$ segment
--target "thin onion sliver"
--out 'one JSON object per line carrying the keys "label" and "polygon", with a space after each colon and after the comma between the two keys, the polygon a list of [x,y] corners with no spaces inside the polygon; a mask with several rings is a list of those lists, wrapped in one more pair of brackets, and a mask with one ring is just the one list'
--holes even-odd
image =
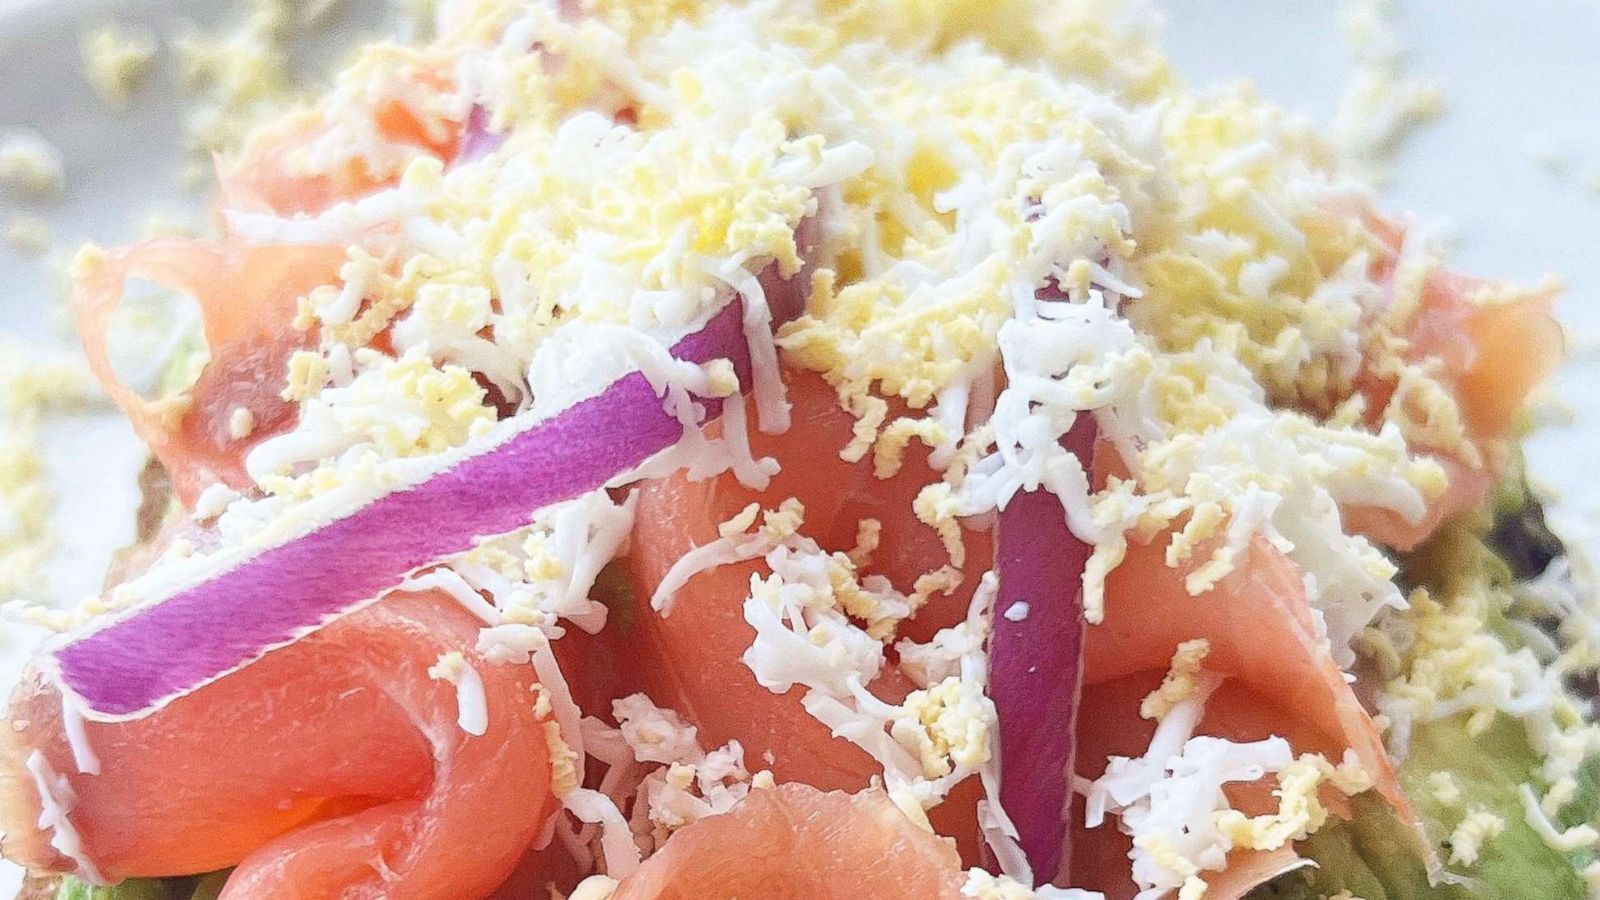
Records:
{"label": "thin onion sliver", "polygon": [[[1018,841],[1040,883],[1053,881],[1066,867],[1069,856],[1067,821],[1075,740],[1075,726],[1083,673],[1084,624],[1081,593],[1084,570],[1092,548],[1069,531],[1063,506],[1055,495],[1043,489],[1015,494],[999,515],[994,563],[1000,587],[994,608],[990,655],[990,691],[998,717],[1002,806],[1018,830]],[[1062,443],[1086,463],[1091,458],[1096,432],[1093,416],[1082,413]]]}
{"label": "thin onion sliver", "polygon": [[[526,524],[534,511],[602,487],[678,441],[684,429],[643,375],[635,371],[595,396],[521,429],[496,446],[466,458],[414,486],[385,495],[292,541],[269,549],[201,583],[70,638],[51,652],[63,684],[83,700],[87,717],[104,720],[137,718],[173,699],[236,670],[382,594],[418,568],[471,548],[478,537],[510,532]],[[741,327],[743,302],[735,299],[672,349],[677,357],[700,365],[722,357],[732,361],[741,384],[750,384],[749,349]],[[708,418],[720,414],[721,400],[698,396]]]}

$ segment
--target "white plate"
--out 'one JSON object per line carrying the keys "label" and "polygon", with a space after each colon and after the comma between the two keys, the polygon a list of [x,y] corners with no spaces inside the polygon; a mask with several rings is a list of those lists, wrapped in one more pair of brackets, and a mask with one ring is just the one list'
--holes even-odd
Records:
{"label": "white plate", "polygon": [[[1450,114],[1405,145],[1389,195],[1391,208],[1419,210],[1427,221],[1449,221],[1460,238],[1456,262],[1466,271],[1531,279],[1556,272],[1570,285],[1560,312],[1578,335],[1600,334],[1600,310],[1591,299],[1600,286],[1600,194],[1580,184],[1600,172],[1600,6],[1590,0],[1523,0],[1519,3],[1412,0],[1403,4],[1401,26],[1417,72],[1440,76],[1448,94]],[[109,243],[130,239],[152,209],[198,211],[202,201],[177,188],[183,103],[171,55],[163,50],[155,76],[126,112],[109,110],[81,79],[77,43],[82,28],[110,17],[168,34],[186,19],[213,23],[229,14],[227,6],[202,0],[53,0],[0,0],[0,133],[22,125],[43,132],[65,155],[69,183],[62,203],[30,208],[51,220],[64,250],[87,238]],[[1266,95],[1326,122],[1345,76],[1345,56],[1338,41],[1338,3],[1330,0],[1169,0],[1169,42],[1179,69],[1199,85],[1252,76]],[[134,477],[142,456],[126,424],[109,415],[51,431],[52,473],[70,529],[63,558],[51,573],[53,587],[66,597],[96,589],[109,552],[130,536]],[[1600,363],[1592,352],[1561,375],[1561,390],[1580,410],[1579,425],[1546,431],[1533,443],[1533,463],[1541,478],[1560,487],[1569,507],[1585,513],[1600,508],[1600,481],[1586,469],[1600,444]],[[50,340],[56,281],[45,266],[0,245],[0,327]],[[385,20],[380,1],[341,5],[333,29],[306,42],[297,58],[313,65]],[[1557,180],[1528,161],[1524,144],[1537,132],[1569,152],[1573,172]],[[14,639],[0,654],[13,668],[19,656]],[[11,211],[0,197],[0,223]]]}

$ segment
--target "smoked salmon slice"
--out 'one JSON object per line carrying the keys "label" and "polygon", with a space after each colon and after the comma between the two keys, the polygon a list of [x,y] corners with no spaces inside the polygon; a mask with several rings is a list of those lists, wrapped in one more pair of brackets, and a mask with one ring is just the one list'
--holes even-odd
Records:
{"label": "smoked salmon slice", "polygon": [[1105,621],[1089,629],[1085,649],[1086,695],[1094,686],[1143,672],[1165,672],[1179,643],[1201,637],[1211,643],[1205,669],[1238,681],[1290,714],[1280,722],[1303,722],[1323,737],[1318,746],[1298,748],[1301,752],[1352,749],[1397,809],[1406,802],[1392,771],[1381,737],[1315,628],[1300,571],[1286,556],[1258,537],[1241,557],[1234,571],[1212,590],[1194,597],[1184,588],[1184,571],[1166,566],[1161,541],[1130,547],[1126,558],[1108,577]]}
{"label": "smoked salmon slice", "polygon": [[[224,209],[272,213],[282,216],[315,215],[342,201],[355,200],[398,182],[398,172],[375,172],[359,155],[322,171],[309,169],[306,149],[333,137],[326,115],[316,110],[303,110],[254,133],[235,161],[218,162],[219,197]],[[386,90],[395,95],[374,105],[370,122],[360,124],[376,139],[398,153],[421,154],[445,160],[455,157],[465,122],[447,116],[444,111],[454,105],[443,100],[456,91],[452,75],[443,62],[423,62],[400,67],[387,75],[397,83]]]}
{"label": "smoked salmon slice", "polygon": [[[243,490],[252,484],[242,465],[245,454],[258,442],[293,426],[297,407],[282,396],[291,352],[315,343],[315,333],[296,330],[292,324],[299,298],[320,285],[336,283],[346,255],[344,248],[300,245],[257,245],[178,238],[158,238],[84,259],[72,296],[72,307],[91,369],[102,386],[128,416],[136,431],[167,469],[179,498],[189,507],[205,487],[218,481]],[[195,384],[174,398],[148,399],[124,383],[113,368],[108,329],[129,279],[143,279],[193,297],[200,305],[209,359]],[[241,419],[249,425],[246,436],[237,438],[234,423]]]}
{"label": "smoked salmon slice", "polygon": [[[688,550],[718,538],[717,527],[753,501],[771,509],[792,496],[806,505],[806,533],[828,551],[848,551],[855,543],[859,520],[875,517],[883,523],[881,542],[865,572],[885,575],[901,590],[910,591],[917,577],[943,563],[947,554],[934,530],[913,518],[910,505],[923,485],[936,478],[910,450],[903,470],[886,480],[875,477],[870,459],[850,464],[837,455],[849,441],[854,420],[840,408],[834,391],[813,374],[785,372],[794,426],[782,436],[751,433],[752,452],[776,458],[783,468],[764,492],[742,488],[731,474],[694,483],[681,474],[643,484],[638,491],[636,525],[627,562],[632,584],[631,629],[618,632],[631,649],[633,686],[692,722],[708,747],[738,740],[752,769],[768,768],[780,782],[798,781],[826,790],[860,790],[882,769],[860,747],[835,736],[802,708],[800,688],[779,696],[760,686],[741,659],[755,635],[741,613],[753,573],[767,574],[760,561],[724,566],[695,575],[675,596],[669,617],[651,609],[649,598],[673,564]],[[980,575],[990,566],[988,535],[968,531],[964,588],[947,597],[936,596],[902,632],[922,640],[939,627],[959,622]],[[976,854],[976,781],[962,785],[930,815],[943,833],[958,835],[964,854]],[[914,687],[891,666],[871,687],[882,698],[897,703]]]}
{"label": "smoked salmon slice", "polygon": [[341,201],[354,199],[370,194],[386,185],[386,180],[374,177],[366,166],[354,160],[348,161],[331,171],[312,173],[298,170],[293,161],[310,144],[326,134],[326,127],[317,113],[306,110],[256,134],[244,148],[238,159],[218,163],[219,202],[224,209],[290,216],[299,214],[316,215]]}
{"label": "smoked salmon slice", "polygon": [[[535,715],[531,667],[488,663],[472,652],[481,623],[451,597],[430,592],[393,594],[142,719],[121,723],[84,722],[84,744],[97,760],[98,775],[79,772],[59,695],[36,674],[12,697],[11,718],[24,726],[0,734],[0,818],[7,856],[35,869],[68,870],[79,864],[51,848],[52,835],[36,827],[42,803],[27,763],[36,754],[71,787],[70,823],[82,839],[85,857],[106,878],[179,875],[237,866],[222,896],[227,898],[300,897],[462,898],[487,895],[510,873],[555,809],[543,724]],[[440,655],[460,650],[482,679],[488,726],[483,735],[469,735],[458,723],[457,689],[427,674]]]}
{"label": "smoked salmon slice", "polygon": [[[1110,756],[1139,757],[1145,752],[1157,724],[1140,716],[1141,700],[1159,685],[1179,643],[1202,637],[1211,644],[1204,668],[1226,678],[1209,702],[1196,733],[1247,743],[1276,735],[1288,741],[1295,753],[1321,753],[1336,762],[1350,749],[1382,795],[1405,821],[1416,823],[1416,816],[1398,781],[1377,728],[1316,631],[1298,566],[1264,540],[1258,538],[1241,557],[1234,572],[1205,594],[1190,596],[1184,585],[1185,570],[1166,567],[1162,541],[1133,546],[1107,580],[1105,621],[1088,629],[1085,651],[1085,685],[1079,722],[1078,775],[1092,779],[1101,775]],[[1136,893],[1127,865],[1129,839],[1113,827],[1083,828],[1081,801],[1074,819],[1074,884],[1105,892],[1110,900]],[[1278,871],[1294,862],[1292,849],[1250,856],[1250,868]],[[1225,872],[1201,873],[1209,881],[1218,879],[1218,896],[1241,896],[1221,886],[1250,881],[1234,871],[1236,859]],[[1259,801],[1261,791],[1245,789],[1235,802]]]}
{"label": "smoked salmon slice", "polygon": [[[695,724],[710,747],[739,739],[752,765],[769,767],[780,781],[803,781],[824,789],[859,789],[879,768],[859,747],[832,736],[800,706],[800,690],[777,696],[759,685],[740,659],[755,636],[740,609],[750,590],[750,575],[766,570],[760,562],[723,566],[694,576],[677,594],[668,617],[650,608],[649,598],[668,570],[688,550],[718,538],[717,527],[753,501],[771,509],[792,496],[806,506],[805,534],[829,551],[852,549],[860,519],[877,518],[885,524],[882,542],[865,571],[881,573],[907,592],[917,577],[941,564],[945,553],[935,532],[911,516],[911,500],[932,476],[909,465],[888,481],[874,477],[870,460],[850,464],[837,456],[848,440],[854,420],[838,406],[834,392],[813,375],[786,374],[795,425],[784,436],[750,435],[753,453],[775,457],[783,468],[764,492],[743,489],[731,474],[694,483],[681,474],[641,485],[628,564],[633,586],[635,642],[644,656],[637,670],[643,688],[662,706],[675,709]],[[967,595],[988,563],[986,536],[971,533]],[[937,597],[925,611],[956,622],[965,613],[965,596]]]}
{"label": "smoked salmon slice", "polygon": [[[1554,289],[1510,292],[1490,282],[1434,268],[1423,277],[1419,301],[1403,328],[1408,361],[1431,359],[1438,368],[1437,378],[1453,392],[1468,437],[1480,452],[1481,460],[1467,460],[1453,448],[1428,448],[1446,468],[1448,490],[1430,502],[1423,519],[1410,523],[1392,510],[1367,508],[1348,510],[1347,520],[1352,531],[1404,552],[1415,549],[1450,518],[1480,507],[1504,465],[1505,445],[1512,437],[1517,417],[1536,388],[1554,372],[1564,356],[1564,333],[1553,312]],[[1399,224],[1368,216],[1368,224],[1387,252],[1375,268],[1374,277],[1391,283],[1406,231]],[[1369,413],[1376,416],[1389,402],[1396,388],[1393,379],[1365,371],[1358,379],[1358,388],[1367,399]]]}
{"label": "smoked salmon slice", "polygon": [[662,848],[619,885],[611,900],[718,900],[738,898],[773,900],[850,900],[865,897],[907,897],[958,900],[965,880],[953,842],[916,827],[881,791],[869,790],[858,793],[824,792],[803,784],[786,784],[755,790],[732,812],[704,819],[679,830]]}

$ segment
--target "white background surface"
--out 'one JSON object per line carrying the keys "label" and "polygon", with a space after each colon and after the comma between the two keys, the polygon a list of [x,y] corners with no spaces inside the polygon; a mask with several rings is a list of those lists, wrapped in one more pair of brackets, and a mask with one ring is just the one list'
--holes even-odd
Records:
{"label": "white background surface", "polygon": [[[1559,309],[1574,337],[1575,360],[1560,377],[1559,391],[1578,411],[1578,424],[1548,429],[1535,440],[1531,464],[1544,480],[1558,486],[1569,512],[1588,515],[1600,510],[1600,357],[1590,336],[1600,334],[1600,190],[1588,186],[1600,178],[1600,0],[1398,0],[1399,24],[1413,73],[1438,77],[1446,90],[1448,113],[1403,144],[1385,206],[1419,211],[1421,221],[1446,226],[1457,236],[1455,262],[1463,271],[1529,280],[1558,273],[1569,287]],[[29,208],[53,222],[59,251],[87,238],[111,243],[135,236],[151,209],[199,209],[199,201],[177,189],[181,102],[170,52],[162,51],[156,76],[125,113],[107,109],[81,79],[76,45],[80,28],[113,12],[121,22],[144,22],[166,34],[184,17],[216,21],[227,5],[203,0],[114,2],[0,0],[0,133],[22,125],[41,131],[66,154],[68,194],[59,204]],[[1348,71],[1335,0],[1166,0],[1168,42],[1179,70],[1200,86],[1251,77],[1265,96],[1326,122]],[[48,437],[67,548],[51,575],[53,590],[70,597],[97,588],[109,550],[129,538],[139,452],[125,423],[108,415],[53,429]],[[44,340],[56,333],[60,314],[54,278],[42,264],[0,245],[0,326]],[[316,37],[303,55],[314,60],[375,21],[376,2],[364,2],[351,11],[335,34]],[[1569,172],[1559,177],[1529,160],[1529,140],[1546,140],[1567,158]],[[0,658],[16,663],[21,637],[0,638]],[[0,224],[18,207],[13,198],[0,196]]]}

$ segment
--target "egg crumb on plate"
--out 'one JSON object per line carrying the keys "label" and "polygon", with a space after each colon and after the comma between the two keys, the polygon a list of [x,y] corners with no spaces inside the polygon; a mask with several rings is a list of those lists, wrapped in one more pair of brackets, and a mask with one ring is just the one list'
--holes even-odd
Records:
{"label": "egg crumb on plate", "polygon": [[79,42],[85,78],[107,104],[119,108],[126,107],[150,73],[158,47],[155,37],[143,28],[121,26],[114,23],[108,23],[83,34]]}
{"label": "egg crumb on plate", "polygon": [[44,200],[57,200],[65,188],[65,171],[60,152],[41,135],[31,130],[19,130],[0,133],[0,186],[25,197]]}
{"label": "egg crumb on plate", "polygon": [[49,250],[52,236],[52,230],[49,223],[40,217],[22,213],[11,215],[6,224],[5,233],[6,240],[20,252],[32,256],[41,256]]}

